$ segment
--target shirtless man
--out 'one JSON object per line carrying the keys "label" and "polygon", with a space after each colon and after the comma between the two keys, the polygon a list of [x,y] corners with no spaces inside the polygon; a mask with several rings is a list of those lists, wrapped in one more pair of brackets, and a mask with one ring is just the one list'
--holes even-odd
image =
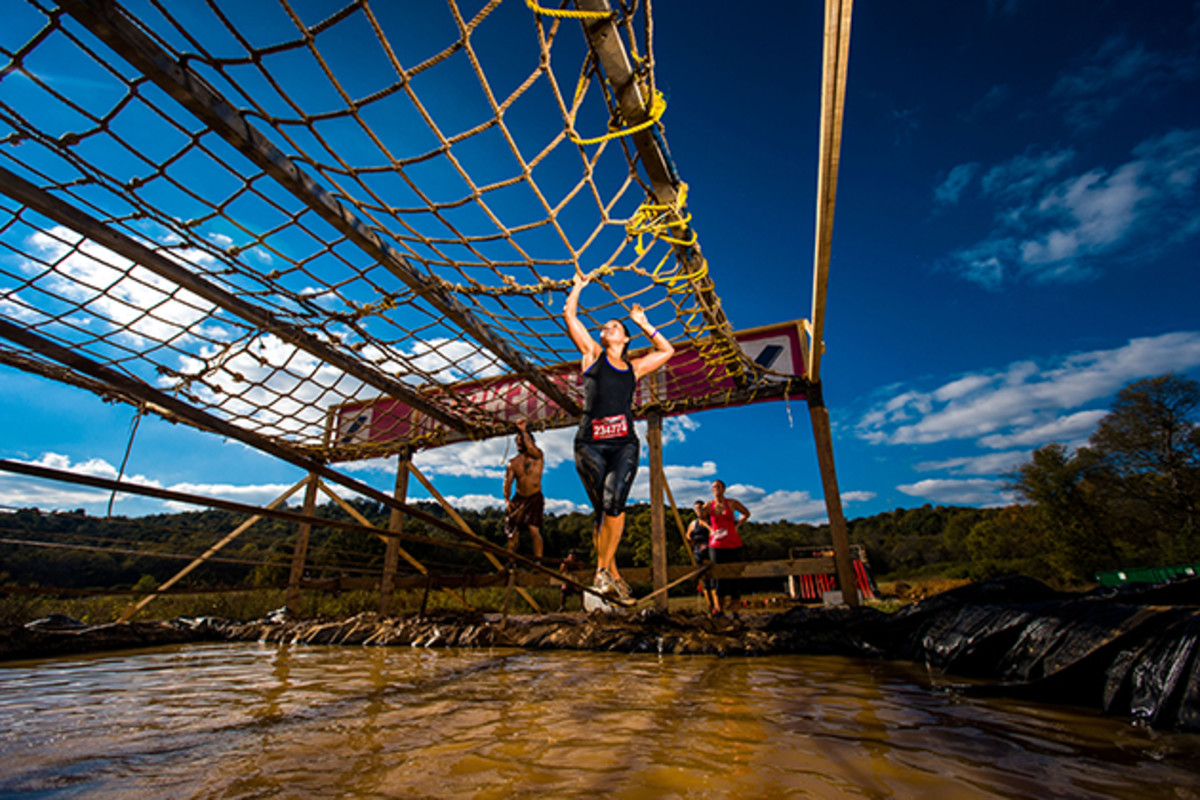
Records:
{"label": "shirtless man", "polygon": [[[541,559],[543,555],[543,540],[540,534],[544,508],[544,498],[541,491],[544,456],[527,429],[527,422],[521,419],[517,424],[517,454],[508,464],[504,481],[503,494],[506,502],[505,532],[507,539],[507,549],[511,552],[516,552],[520,527],[528,528],[533,544],[533,553],[535,558]],[[510,494],[515,484],[516,494]]]}

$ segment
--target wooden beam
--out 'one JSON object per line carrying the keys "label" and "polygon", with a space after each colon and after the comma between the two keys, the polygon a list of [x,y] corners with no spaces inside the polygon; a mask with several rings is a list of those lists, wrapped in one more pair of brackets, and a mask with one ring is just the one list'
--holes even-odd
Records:
{"label": "wooden beam", "polygon": [[812,334],[806,377],[813,382],[820,381],[820,363],[824,347],[823,336],[831,248],[844,110],[852,10],[852,0],[826,0],[821,120],[820,127],[812,308],[811,316]]}
{"label": "wooden beam", "polygon": [[[708,562],[698,565],[672,565],[667,568],[668,589],[701,574],[722,579],[749,578],[785,579],[790,576],[819,575],[833,575],[835,571],[834,558],[799,558],[773,561],[715,564]],[[427,576],[405,576],[396,578],[396,588],[419,589],[426,587],[431,578],[436,586],[457,588],[466,587],[505,587],[508,582],[508,571],[486,574],[460,573],[431,573]],[[514,587],[546,587],[557,586],[563,576],[575,584],[581,584],[591,576],[590,569],[564,574],[557,579],[544,573],[515,572]],[[342,577],[307,581],[306,586],[331,590],[376,589],[379,581],[371,577]],[[629,567],[622,570],[622,574],[628,582],[637,584],[648,583],[653,580],[652,568],[644,567]],[[651,595],[638,599],[638,604]]]}
{"label": "wooden beam", "polygon": [[[383,617],[390,614],[394,585],[400,552],[399,540],[393,537],[388,540],[383,571],[381,575],[379,612]],[[397,468],[393,496],[402,503],[406,501],[409,472],[408,468],[412,452],[406,449],[397,454]],[[390,508],[388,530],[394,532],[402,532],[404,516],[401,511]],[[427,572],[422,566],[421,572]]]}
{"label": "wooden beam", "polygon": [[[288,612],[293,615],[298,615],[300,586],[307,558],[307,552],[312,524],[306,521],[299,526],[290,572],[285,605]],[[307,479],[307,484],[304,502],[304,516],[313,518],[318,487],[318,478],[316,474],[310,474]]]}
{"label": "wooden beam", "polygon": [[[656,587],[650,594],[638,599],[635,605],[640,606],[648,604],[653,599],[657,608],[666,611],[668,604],[667,592],[672,588],[686,581],[697,578],[712,567],[712,563],[707,563],[698,567],[678,578],[660,587]],[[656,570],[655,575],[657,579],[658,572]]]}
{"label": "wooden beam", "polygon": [[656,413],[648,418],[647,440],[649,453],[651,520],[652,567],[654,594],[657,598],[656,607],[660,610],[667,610],[667,599],[665,588],[668,584],[667,577],[667,553],[663,499],[662,428],[662,417]]}
{"label": "wooden beam", "polygon": [[[650,103],[638,81],[614,18],[581,20],[584,33],[614,94],[624,124],[631,127],[649,119]],[[698,244],[675,244],[673,248],[686,274],[699,274],[704,276],[692,282],[693,289],[708,329],[717,336],[726,350],[748,366],[740,347],[731,337],[732,328],[721,307]],[[673,206],[679,201],[680,181],[659,137],[652,127],[630,134],[656,204]],[[608,0],[576,0],[576,7],[582,10],[606,13],[612,10]],[[695,237],[692,229],[685,224],[674,229],[673,237],[687,243]],[[740,389],[748,383],[746,372],[734,370],[732,376]],[[674,219],[682,219],[676,213]]]}
{"label": "wooden beam", "polygon": [[676,502],[668,482],[665,478],[664,473],[662,483],[668,501],[673,514],[673,517],[686,550],[692,563],[696,564],[687,535],[687,529],[678,510]]}
{"label": "wooden beam", "polygon": [[244,115],[186,63],[173,57],[120,12],[112,0],[63,0],[58,4],[89,31],[270,176],[315,213],[414,291],[481,345],[487,348],[546,396],[570,414],[580,413],[575,401],[545,377],[516,350],[472,314],[470,310],[386,242],[248,122]]}
{"label": "wooden beam", "polygon": [[0,166],[0,192],[167,280],[205,299],[262,331],[269,333],[358,379],[384,394],[403,399],[406,403],[468,437],[472,429],[463,421],[430,402],[427,397],[371,367],[360,359],[336,349],[304,330],[279,319],[269,312],[214,284],[27,181]]}
{"label": "wooden beam", "polygon": [[834,551],[839,586],[842,592],[844,602],[851,606],[857,606],[859,602],[856,577],[853,570],[848,541],[848,528],[843,512],[835,469],[828,411],[824,405],[821,392],[811,393],[808,400],[816,450]]}
{"label": "wooden beam", "polygon": [[[502,555],[532,569],[542,569],[552,574],[558,574],[534,561],[515,554],[484,539],[470,535],[436,517],[410,505],[399,502],[388,494],[342,473],[275,440],[238,427],[134,378],[97,363],[74,349],[65,347],[31,330],[15,325],[0,316],[0,336],[107,385],[116,396],[126,396],[161,410],[164,415],[177,418],[197,428],[222,435],[280,459],[379,502],[390,508],[397,508],[431,526],[455,535],[467,546]],[[112,481],[0,459],[0,469],[160,498],[272,516],[302,522],[306,517],[278,510],[268,511],[255,507],[124,482]],[[443,542],[406,534],[400,538],[446,546]],[[322,520],[321,524],[358,530],[361,526]]]}

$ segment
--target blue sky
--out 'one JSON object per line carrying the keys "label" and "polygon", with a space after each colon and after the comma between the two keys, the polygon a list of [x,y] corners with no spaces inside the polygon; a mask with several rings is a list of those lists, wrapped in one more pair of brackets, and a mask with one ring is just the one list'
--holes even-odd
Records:
{"label": "blue sky", "polygon": [[[1003,475],[1045,442],[1085,442],[1121,385],[1172,370],[1200,380],[1200,246],[1200,3],[1171,0],[1156,3],[963,0],[923,3],[859,2],[855,7],[822,369],[845,511],[850,518],[927,503],[1006,504]],[[689,207],[727,316],[738,329],[810,316],[822,29],[821,3],[740,4],[662,0],[654,5],[657,80],[669,103],[663,120],[675,165],[690,187]],[[681,506],[708,495],[708,482],[720,476],[758,519],[823,520],[825,513],[806,405],[775,402],[667,419],[664,459],[671,488]],[[0,367],[0,456],[113,477],[126,451],[133,411],[24,373]],[[266,504],[302,476],[295,468],[215,437],[147,417],[139,426],[125,471],[128,478],[186,491]],[[498,504],[510,439],[423,451],[415,462],[453,502],[472,508]],[[107,495],[0,474],[0,506],[105,510]],[[585,498],[571,461],[571,430],[540,435],[547,457],[545,488],[550,511],[582,510]],[[367,482],[390,490],[395,461],[345,466]],[[161,509],[154,501],[121,496],[113,513],[135,515]],[[632,499],[649,495],[645,460]]]}

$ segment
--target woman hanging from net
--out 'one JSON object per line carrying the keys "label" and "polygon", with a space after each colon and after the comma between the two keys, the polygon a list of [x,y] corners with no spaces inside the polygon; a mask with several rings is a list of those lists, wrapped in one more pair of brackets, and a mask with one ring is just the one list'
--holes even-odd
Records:
{"label": "woman hanging from net", "polygon": [[642,306],[635,304],[630,311],[630,318],[650,340],[656,349],[638,358],[628,359],[629,331],[621,320],[613,319],[601,325],[598,344],[577,317],[579,296],[591,277],[577,274],[564,306],[564,317],[570,337],[581,352],[581,368],[585,393],[585,405],[574,443],[576,468],[595,511],[594,543],[597,556],[597,569],[594,586],[601,595],[623,601],[631,599],[628,584],[621,578],[615,559],[625,522],[625,503],[636,473],[640,446],[633,427],[632,404],[636,380],[664,366],[674,353],[674,347],[648,321]]}

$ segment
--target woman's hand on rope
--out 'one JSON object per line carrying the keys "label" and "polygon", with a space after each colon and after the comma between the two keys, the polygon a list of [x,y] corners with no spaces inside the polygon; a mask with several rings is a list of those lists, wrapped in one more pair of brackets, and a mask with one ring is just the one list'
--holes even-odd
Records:
{"label": "woman's hand on rope", "polygon": [[564,318],[569,336],[581,353],[581,370],[586,371],[590,366],[601,349],[578,318],[577,311],[579,296],[583,288],[591,280],[591,275],[586,275],[576,272],[573,279],[572,288],[564,304]]}
{"label": "woman's hand on rope", "polygon": [[644,310],[640,304],[634,304],[630,310],[630,318],[638,325],[654,346],[655,350],[631,362],[635,373],[635,377],[639,378],[665,365],[675,352],[673,346],[665,336],[659,336],[659,332],[649,323]]}

